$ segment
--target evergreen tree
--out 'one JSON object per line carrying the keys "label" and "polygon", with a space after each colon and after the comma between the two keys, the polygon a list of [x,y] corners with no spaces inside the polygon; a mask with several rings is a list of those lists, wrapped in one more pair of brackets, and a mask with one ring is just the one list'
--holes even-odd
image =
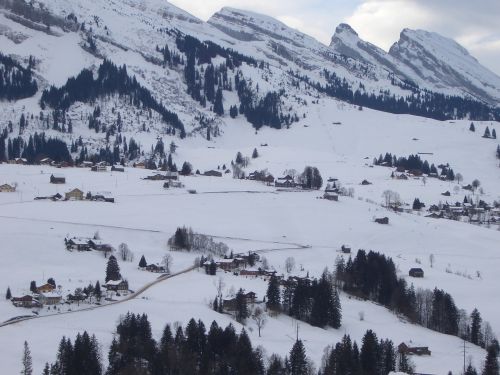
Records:
{"label": "evergreen tree", "polygon": [[470,332],[470,340],[473,344],[481,346],[483,344],[482,335],[482,319],[480,314],[478,310],[475,308],[472,312],[470,316],[471,321]]}
{"label": "evergreen tree", "polygon": [[280,287],[278,278],[273,274],[269,280],[266,296],[266,300],[267,298],[266,304],[269,309],[275,311],[279,311],[281,304],[280,291]]}
{"label": "evergreen tree", "polygon": [[469,363],[464,374],[465,375],[478,375],[477,371],[476,370],[472,365],[473,364]]}
{"label": "evergreen tree", "polygon": [[105,281],[107,282],[111,280],[113,281],[120,280],[121,280],[120,269],[116,258],[112,255],[111,255],[108,261],[106,269],[106,274]]}
{"label": "evergreen tree", "polygon": [[252,158],[254,158],[254,159],[259,157],[259,156],[258,152],[256,148],[255,147],[252,154]]}
{"label": "evergreen tree", "polygon": [[297,340],[293,346],[290,352],[289,362],[290,364],[290,375],[304,375],[308,374],[308,365],[304,346],[301,340]]}
{"label": "evergreen tree", "polygon": [[362,340],[362,345],[360,355],[360,363],[364,374],[378,374],[380,371],[379,363],[380,353],[378,341],[376,336],[374,332],[369,329],[365,334]]}
{"label": "evergreen tree", "polygon": [[30,284],[30,291],[33,293],[37,293],[37,288],[36,281],[31,281]]}
{"label": "evergreen tree", "polygon": [[236,320],[241,323],[245,321],[249,316],[249,314],[246,296],[245,295],[243,289],[240,288],[237,294],[236,295]]}
{"label": "evergreen tree", "polygon": [[102,296],[102,293],[99,281],[96,282],[96,283],[93,291],[94,295],[99,302]]}
{"label": "evergreen tree", "polygon": [[492,346],[491,344],[487,351],[487,354],[483,370],[482,375],[499,375],[500,373],[499,369],[498,356],[498,351],[493,344]]}
{"label": "evergreen tree", "polygon": [[30,350],[27,342],[25,340],[24,344],[24,348],[22,360],[22,367],[21,374],[24,375],[32,375],[33,373],[32,359]]}
{"label": "evergreen tree", "polygon": [[216,93],[213,109],[216,114],[222,116],[224,113],[223,100],[223,96],[222,89],[219,87]]}
{"label": "evergreen tree", "polygon": [[147,265],[146,259],[145,259],[144,255],[142,255],[138,266],[141,268],[145,268]]}
{"label": "evergreen tree", "polygon": [[471,122],[469,129],[471,132],[475,132],[475,126],[473,122]]}
{"label": "evergreen tree", "polygon": [[4,297],[8,300],[9,300],[13,297],[12,296],[11,292],[10,287],[8,287],[6,293],[6,297]]}
{"label": "evergreen tree", "polygon": [[492,129],[491,136],[493,139],[496,139],[496,130],[494,129]]}
{"label": "evergreen tree", "polygon": [[483,137],[486,138],[490,138],[491,136],[490,130],[488,126],[487,126],[484,133]]}

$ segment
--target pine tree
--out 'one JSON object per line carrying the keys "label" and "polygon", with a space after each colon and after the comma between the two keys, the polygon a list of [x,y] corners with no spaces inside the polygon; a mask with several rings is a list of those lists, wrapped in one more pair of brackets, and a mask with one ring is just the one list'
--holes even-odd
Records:
{"label": "pine tree", "polygon": [[498,352],[494,345],[490,345],[490,346],[487,351],[487,354],[482,375],[499,375],[500,373],[499,369],[498,356]]}
{"label": "pine tree", "polygon": [[141,268],[145,268],[147,265],[146,259],[145,259],[144,255],[142,255],[138,266]]}
{"label": "pine tree", "polygon": [[256,148],[255,147],[252,154],[252,158],[254,159],[259,157],[259,156],[258,152]]}
{"label": "pine tree", "polygon": [[472,365],[473,364],[469,363],[464,374],[465,375],[478,375],[477,371],[476,370]]}
{"label": "pine tree", "polygon": [[379,373],[379,361],[380,351],[378,342],[377,337],[373,331],[368,330],[365,334],[362,340],[362,345],[360,355],[360,362],[363,373],[368,374],[375,374]]}
{"label": "pine tree", "polygon": [[120,269],[116,258],[112,255],[111,255],[108,261],[106,269],[106,276],[105,281],[107,282],[111,280],[115,281],[117,280],[121,280]]}
{"label": "pine tree", "polygon": [[95,285],[93,293],[94,293],[94,295],[98,301],[101,299],[102,295],[102,293],[99,281],[97,281]]}
{"label": "pine tree", "polygon": [[216,93],[213,109],[215,113],[221,116],[224,114],[223,100],[223,96],[222,89],[219,87]]}
{"label": "pine tree", "polygon": [[6,293],[6,297],[4,297],[8,300],[9,300],[13,297],[12,296],[11,292],[10,287],[8,287]]}
{"label": "pine tree", "polygon": [[30,350],[27,342],[25,340],[24,344],[24,348],[22,360],[22,367],[21,374],[24,375],[33,375],[32,359]]}
{"label": "pine tree", "polygon": [[248,317],[249,315],[247,301],[246,297],[242,288],[241,290],[241,287],[236,295],[236,320],[241,323],[245,321]]}
{"label": "pine tree", "polygon": [[303,375],[308,374],[308,365],[304,346],[301,340],[297,340],[293,346],[290,352],[290,356],[289,360],[290,366],[290,375]]}
{"label": "pine tree", "polygon": [[279,282],[276,276],[274,275],[273,274],[269,280],[268,287],[266,294],[267,301],[266,304],[269,309],[275,311],[279,311],[281,304],[280,291],[280,287]]}
{"label": "pine tree", "polygon": [[51,375],[50,368],[48,363],[46,363],[44,369],[42,373],[42,375]]}
{"label": "pine tree", "polygon": [[475,127],[474,123],[471,123],[469,129],[471,132],[475,132]]}
{"label": "pine tree", "polygon": [[33,293],[37,293],[37,288],[36,281],[31,281],[30,284],[30,291]]}
{"label": "pine tree", "polygon": [[492,129],[491,136],[493,139],[496,139],[496,130],[494,129]]}
{"label": "pine tree", "polygon": [[490,138],[491,136],[491,134],[488,126],[487,126],[484,133],[483,137],[486,138]]}
{"label": "pine tree", "polygon": [[478,310],[475,308],[472,312],[470,316],[471,321],[470,332],[470,340],[473,344],[478,345],[482,345],[482,326],[481,328],[482,319],[480,314]]}

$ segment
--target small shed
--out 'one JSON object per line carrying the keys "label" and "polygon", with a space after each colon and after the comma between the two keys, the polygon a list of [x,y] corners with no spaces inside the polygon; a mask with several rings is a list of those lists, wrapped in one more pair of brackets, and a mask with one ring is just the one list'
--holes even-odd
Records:
{"label": "small shed", "polygon": [[55,184],[64,184],[66,183],[65,176],[60,174],[52,174],[50,177],[50,183]]}
{"label": "small shed", "polygon": [[220,177],[222,177],[222,173],[218,171],[214,170],[208,170],[210,171],[206,171],[202,174],[205,176]]}
{"label": "small shed", "polygon": [[351,252],[351,247],[350,247],[346,245],[342,245],[341,249],[342,253],[346,254],[350,254]]}
{"label": "small shed", "polygon": [[389,219],[388,217],[385,217],[381,218],[376,218],[375,221],[376,223],[385,225],[389,224]]}
{"label": "small shed", "polygon": [[411,268],[409,271],[409,276],[412,277],[419,278],[423,278],[424,276],[424,270],[423,272],[422,268]]}

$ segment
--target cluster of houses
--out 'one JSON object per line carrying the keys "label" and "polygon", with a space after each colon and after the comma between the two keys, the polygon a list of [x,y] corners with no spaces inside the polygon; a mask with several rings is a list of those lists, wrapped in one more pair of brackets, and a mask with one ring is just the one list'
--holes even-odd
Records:
{"label": "cluster of houses", "polygon": [[15,192],[16,190],[16,186],[13,184],[4,184],[0,185],[0,193],[5,192]]}
{"label": "cluster of houses", "polygon": [[[78,298],[70,294],[64,298],[61,290],[61,286],[56,287],[53,284],[47,283],[36,288],[36,291],[17,297],[11,297],[11,302],[15,307],[30,308],[35,308],[39,309],[45,307],[43,306],[56,308],[55,306],[65,303],[69,304],[72,302],[88,299],[87,295],[83,294],[82,298]],[[119,294],[122,293],[127,293],[129,289],[128,281],[124,280],[111,280],[103,285],[108,295],[112,292]]]}
{"label": "cluster of houses", "polygon": [[[223,299],[223,310],[227,312],[233,312],[237,311],[238,308],[237,297],[227,299]],[[248,305],[252,305],[256,303],[257,301],[257,296],[255,292],[251,291],[243,294]]]}
{"label": "cluster of houses", "polygon": [[179,173],[175,171],[167,171],[164,173],[156,173],[150,176],[145,177],[144,179],[147,180],[160,181],[164,180],[169,181],[177,181],[179,178]]}
{"label": "cluster of houses", "polygon": [[142,270],[154,273],[167,273],[167,269],[165,267],[158,264],[152,264],[154,263],[150,264],[149,264],[144,267],[138,267]]}
{"label": "cluster of houses", "polygon": [[57,288],[53,285],[48,283],[36,288],[36,292],[22,296],[18,297],[12,297],[11,300],[14,306],[18,307],[31,308],[40,308],[44,306],[49,306],[56,305],[61,303],[62,297],[61,292],[55,289]]}
{"label": "cluster of houses", "polygon": [[[215,261],[217,268],[227,272],[240,273],[241,275],[243,271],[250,272],[249,270],[246,270],[249,264],[260,261],[260,256],[256,253],[250,252],[247,254],[237,254],[232,257],[220,259]],[[202,264],[207,270],[211,266],[212,262],[207,260]],[[252,258],[252,261],[249,259]]]}
{"label": "cluster of houses", "polygon": [[93,238],[88,238],[75,237],[71,238],[65,238],[64,240],[67,251],[72,251],[74,250],[79,251],[91,251],[93,250],[105,252],[113,252],[113,247],[109,244],[101,240]]}
{"label": "cluster of houses", "polygon": [[493,206],[484,202],[481,202],[477,204],[466,202],[462,203],[458,202],[453,205],[447,203],[438,205],[431,205],[428,210],[429,214],[425,217],[435,218],[437,219],[441,218],[472,223],[483,224],[500,224],[500,206]]}
{"label": "cluster of houses", "polygon": [[41,196],[35,197],[35,200],[48,200],[57,201],[61,200],[68,201],[84,201],[82,200],[93,201],[114,203],[115,199],[111,192],[89,192],[88,191],[86,195],[81,189],[75,188],[63,194],[64,196],[58,193],[48,196]]}

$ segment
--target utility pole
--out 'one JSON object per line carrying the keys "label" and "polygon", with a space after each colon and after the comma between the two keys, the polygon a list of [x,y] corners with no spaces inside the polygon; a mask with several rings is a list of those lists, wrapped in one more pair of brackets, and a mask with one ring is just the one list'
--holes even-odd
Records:
{"label": "utility pole", "polygon": [[463,372],[465,375],[466,369],[466,341],[464,337],[463,342]]}

